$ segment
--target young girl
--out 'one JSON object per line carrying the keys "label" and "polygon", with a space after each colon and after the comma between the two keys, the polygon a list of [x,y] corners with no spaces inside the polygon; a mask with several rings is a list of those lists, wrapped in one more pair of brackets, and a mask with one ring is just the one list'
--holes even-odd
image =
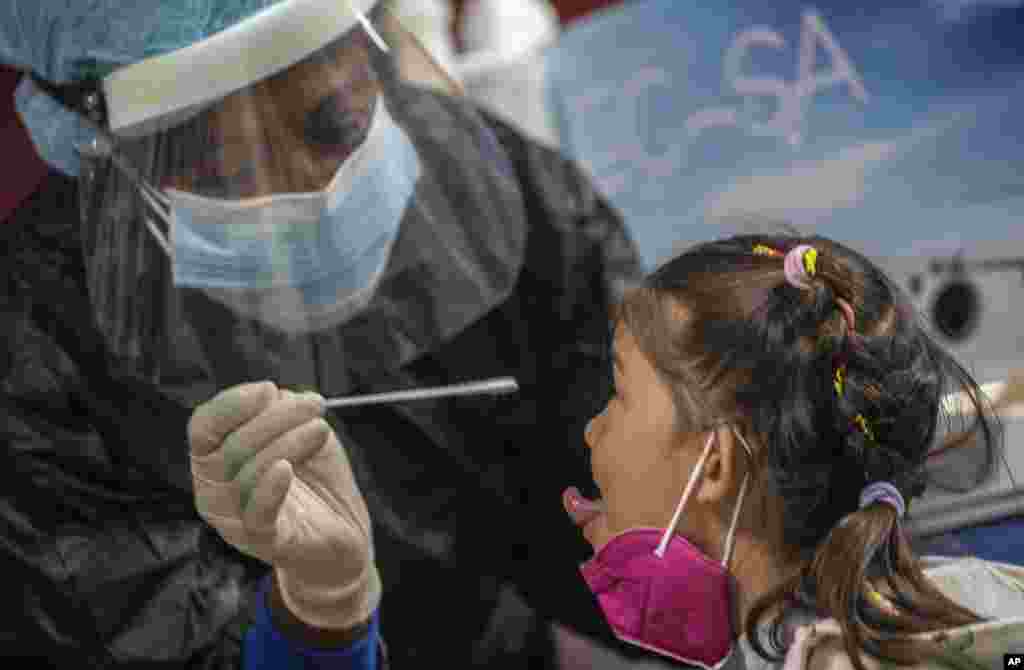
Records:
{"label": "young girl", "polygon": [[[585,430],[600,500],[587,500],[573,487],[564,492],[564,505],[596,552],[580,570],[613,630],[624,641],[694,667],[734,670],[877,668],[890,661],[922,668],[992,668],[1024,641],[1024,578],[1014,568],[972,560],[953,561],[927,570],[913,555],[900,525],[910,500],[924,490],[926,460],[936,436],[944,393],[959,389],[974,407],[975,427],[945,439],[950,448],[980,440],[991,457],[997,449],[989,412],[973,379],[928,337],[900,293],[867,259],[825,238],[738,237],[695,247],[663,266],[627,294],[617,311],[614,346],[615,394]],[[369,534],[350,531],[369,526],[365,506],[346,523],[298,502],[305,488],[288,487],[288,458],[326,482],[337,501],[361,501],[338,439],[323,440],[322,400],[300,402],[268,385],[245,385],[227,390],[196,411],[190,424],[199,509],[216,503],[207,479],[220,476],[227,455],[237,458],[244,437],[260,466],[245,465],[255,509],[245,517],[265,519],[254,528],[297,526],[290,542],[297,555],[331,544],[345,557],[331,564],[366,574],[374,559]],[[338,668],[375,668],[376,628],[320,631],[293,614],[278,582],[249,638],[248,668],[283,668],[300,658]],[[538,561],[559,560],[539,546]],[[308,446],[294,436],[309,433]]]}
{"label": "young girl", "polygon": [[[960,388],[973,400],[976,429],[950,437],[964,443],[978,434],[990,454],[997,448],[981,392],[968,373],[929,339],[898,289],[869,260],[831,240],[746,236],[696,246],[658,269],[626,297],[618,311],[614,344],[615,394],[586,430],[600,501],[584,499],[574,487],[566,491],[564,504],[597,552],[582,572],[619,637],[671,658],[702,667],[734,667],[727,661],[745,655],[747,669],[787,658],[797,666],[818,647],[820,664],[829,655],[862,670],[870,657],[904,663],[929,663],[949,650],[932,634],[1024,612],[1024,597],[998,577],[973,579],[973,592],[957,603],[925,576],[899,525],[910,500],[924,491],[926,459],[936,435],[943,393]],[[745,654],[731,654],[733,637],[743,634]],[[967,573],[989,573],[971,562],[953,570]],[[1012,634],[1024,639],[1024,621],[1018,620]]]}

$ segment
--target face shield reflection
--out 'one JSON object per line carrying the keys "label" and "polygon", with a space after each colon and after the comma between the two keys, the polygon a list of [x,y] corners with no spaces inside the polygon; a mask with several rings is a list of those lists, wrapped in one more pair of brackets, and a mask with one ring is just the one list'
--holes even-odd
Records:
{"label": "face shield reflection", "polygon": [[[144,69],[115,76],[107,86],[112,127],[91,146],[82,147],[81,214],[88,282],[98,324],[114,357],[131,373],[150,378],[171,375],[194,387],[197,374],[218,387],[250,379],[308,379],[316,366],[318,340],[332,328],[360,317],[385,277],[416,261],[393,257],[403,218],[423,171],[410,135],[392,116],[387,94],[396,71],[388,39],[402,33],[396,23],[375,2],[290,2],[238,25],[240,38],[222,43],[211,37],[212,57],[201,43],[180,57],[179,72],[186,72],[189,58],[206,58],[211,68],[202,85],[182,81],[180,91],[161,91],[161,96],[118,96]],[[315,18],[322,44],[311,50],[307,31],[295,31],[298,22]],[[231,87],[230,93],[203,100],[205,88]],[[230,53],[235,63],[221,68]]]}

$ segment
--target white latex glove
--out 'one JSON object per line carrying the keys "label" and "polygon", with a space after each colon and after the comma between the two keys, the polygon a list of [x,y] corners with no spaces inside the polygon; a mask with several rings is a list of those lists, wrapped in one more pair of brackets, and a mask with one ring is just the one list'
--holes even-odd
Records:
{"label": "white latex glove", "polygon": [[343,629],[366,623],[380,602],[381,584],[374,560],[369,514],[345,453],[330,425],[322,418],[325,400],[317,394],[298,394],[276,388],[271,382],[245,384],[229,388],[195,410],[188,427],[195,500],[200,515],[232,546],[274,566],[283,601],[295,617],[316,628]]}

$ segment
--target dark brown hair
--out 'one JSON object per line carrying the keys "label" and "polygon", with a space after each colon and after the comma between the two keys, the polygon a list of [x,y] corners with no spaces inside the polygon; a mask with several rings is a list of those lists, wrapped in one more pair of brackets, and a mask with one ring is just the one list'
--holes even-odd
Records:
{"label": "dark brown hair", "polygon": [[[698,245],[661,266],[628,294],[615,313],[673,392],[680,430],[697,431],[724,420],[740,424],[755,447],[755,480],[781,502],[782,552],[792,559],[793,573],[755,603],[744,626],[754,649],[767,660],[780,661],[785,652],[779,633],[787,605],[798,603],[840,623],[847,652],[857,670],[864,670],[861,652],[898,662],[916,662],[933,651],[927,643],[908,636],[980,621],[975,614],[945,597],[924,575],[891,505],[878,502],[859,509],[859,494],[869,482],[890,481],[908,501],[924,492],[926,458],[935,439],[944,393],[964,389],[975,405],[975,425],[947,439],[963,441],[980,435],[991,464],[996,442],[979,387],[967,372],[930,339],[903,293],[863,256],[828,239],[750,235]],[[810,291],[786,282],[782,256],[798,244],[812,245],[818,254]],[[854,332],[849,332],[836,299],[848,301],[855,315]],[[758,633],[761,623],[777,610],[772,622],[769,650]],[[841,394],[833,385],[837,364],[846,370]],[[857,429],[860,417],[865,417],[871,430]],[[887,599],[880,600],[876,585],[887,588]],[[758,246],[778,253],[754,253]]]}

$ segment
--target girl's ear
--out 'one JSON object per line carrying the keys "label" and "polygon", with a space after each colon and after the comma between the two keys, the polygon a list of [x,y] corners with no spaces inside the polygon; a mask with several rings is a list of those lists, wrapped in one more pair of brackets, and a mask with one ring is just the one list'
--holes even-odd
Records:
{"label": "girl's ear", "polygon": [[730,426],[724,425],[714,428],[716,438],[712,441],[696,495],[701,503],[712,505],[727,503],[731,505],[738,492],[743,476],[747,471],[747,461],[743,446],[739,443]]}

